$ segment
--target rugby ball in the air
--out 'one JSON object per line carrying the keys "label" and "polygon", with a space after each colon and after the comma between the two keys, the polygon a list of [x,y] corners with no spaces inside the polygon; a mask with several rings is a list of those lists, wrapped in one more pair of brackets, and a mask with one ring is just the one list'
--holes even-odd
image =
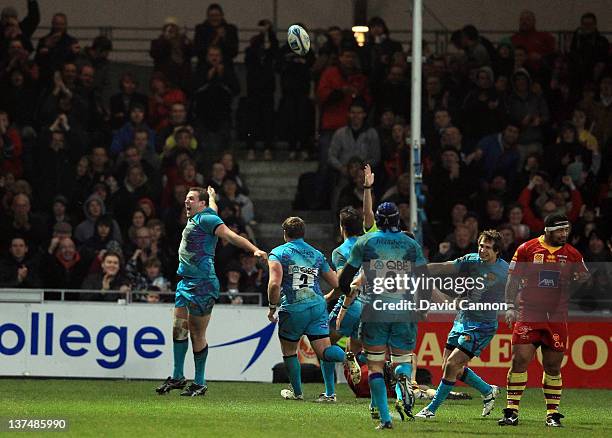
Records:
{"label": "rugby ball in the air", "polygon": [[307,54],[310,48],[310,39],[308,34],[305,29],[298,25],[291,25],[288,30],[288,42],[289,46],[293,52],[301,56],[303,56]]}

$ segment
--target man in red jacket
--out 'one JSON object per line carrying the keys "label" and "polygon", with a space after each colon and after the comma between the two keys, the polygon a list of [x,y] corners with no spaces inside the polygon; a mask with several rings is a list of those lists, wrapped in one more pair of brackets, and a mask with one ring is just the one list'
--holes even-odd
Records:
{"label": "man in red jacket", "polygon": [[[560,208],[563,209],[565,205],[559,205],[559,199],[556,197],[551,197],[542,205],[540,217],[531,209],[532,193],[536,188],[536,195],[539,196],[537,189],[541,188],[545,185],[545,181],[541,175],[534,175],[531,179],[528,185],[524,188],[519,197],[518,201],[523,209],[523,222],[531,228],[532,233],[540,233],[544,228],[544,221],[542,217],[555,212]],[[563,184],[568,187],[570,194],[571,208],[566,212],[571,223],[577,220],[583,203],[582,197],[580,193],[576,188],[570,176],[565,175],[562,179]],[[553,190],[547,192],[550,193],[555,191]]]}
{"label": "man in red jacket", "polygon": [[356,63],[357,59],[355,44],[346,42],[342,47],[338,58],[339,64],[327,67],[323,72],[317,88],[317,96],[321,111],[320,161],[324,167],[327,160],[328,148],[332,133],[339,128],[345,126],[347,122],[347,116],[351,103],[355,98],[360,97],[365,100],[366,104],[370,105],[372,101],[368,87],[368,78],[358,68]]}

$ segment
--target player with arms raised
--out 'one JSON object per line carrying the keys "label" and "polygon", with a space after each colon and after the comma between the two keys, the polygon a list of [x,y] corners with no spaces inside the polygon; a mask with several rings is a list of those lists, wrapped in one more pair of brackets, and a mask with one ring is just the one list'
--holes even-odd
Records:
{"label": "player with arms raised", "polygon": [[[304,221],[298,217],[289,217],[283,223],[284,239],[286,243],[273,249],[270,253],[268,264],[270,273],[268,287],[269,308],[268,317],[270,321],[276,321],[275,313],[278,307],[279,335],[283,358],[291,383],[292,389],[284,389],[280,392],[282,397],[289,400],[303,400],[301,381],[301,369],[297,354],[298,343],[302,335],[306,335],[320,360],[330,362],[346,362],[345,352],[338,345],[331,345],[328,320],[327,304],[319,283],[320,276],[333,288],[339,287],[336,273],[330,267],[322,253],[304,241],[305,229]],[[322,369],[326,389],[333,388],[334,368]],[[347,364],[350,368],[359,367],[354,360]],[[330,396],[335,396],[332,389]]]}
{"label": "player with arms raised", "polygon": [[[528,380],[527,369],[537,349],[541,348],[544,372],[542,382],[547,411],[545,425],[551,427],[560,427],[563,416],[558,410],[562,391],[561,367],[568,340],[567,322],[568,302],[572,289],[588,278],[588,271],[578,250],[566,243],[570,230],[570,224],[566,215],[552,214],[545,218],[544,235],[526,242],[519,246],[514,255],[509,268],[509,275],[505,291],[505,297],[508,308],[505,319],[510,326],[514,325],[512,339],[512,361],[507,380],[507,406],[504,410],[504,417],[498,421],[499,426],[518,425],[519,404]],[[517,295],[519,295],[518,311],[514,308]]]}
{"label": "player with arms raised", "polygon": [[[324,297],[329,302],[338,297],[338,301],[329,315],[330,335],[330,341],[334,344],[344,336],[349,337],[346,355],[347,363],[354,363],[349,369],[352,373],[351,378],[353,384],[358,384],[361,379],[361,369],[359,364],[354,364],[361,351],[361,344],[358,334],[362,305],[361,300],[355,300],[350,307],[344,307],[344,295],[339,296],[339,288],[335,288]],[[339,212],[340,231],[344,240],[342,244],[332,251],[332,265],[339,276],[346,263],[353,246],[362,232],[362,217],[353,207],[345,207]],[[325,379],[326,385],[326,392],[320,395],[318,402],[332,402],[336,400],[335,393],[335,382],[333,378]],[[321,360],[321,369],[324,375],[334,376],[335,363]],[[337,324],[337,318],[341,310],[344,314],[342,321]]]}
{"label": "player with arms raised", "polygon": [[391,361],[397,365],[395,370],[400,386],[396,407],[402,419],[412,417],[411,411],[414,401],[410,386],[410,382],[414,357],[413,352],[416,342],[417,333],[416,312],[394,311],[389,305],[394,306],[409,298],[406,291],[396,290],[380,292],[373,289],[377,282],[407,272],[415,273],[426,272],[426,263],[420,244],[399,230],[399,212],[395,204],[386,202],[378,207],[375,217],[378,231],[370,232],[359,238],[352,248],[349,260],[340,276],[340,286],[346,297],[344,301],[345,306],[350,305],[350,300],[354,298],[351,288],[351,284],[357,271],[363,266],[367,281],[360,332],[367,358],[369,374],[368,378],[372,400],[372,406],[378,410],[381,422],[376,429],[392,429],[392,422],[387,403],[387,390],[383,374],[387,347],[391,353]]}
{"label": "player with arms raised", "polygon": [[[497,310],[460,310],[455,319],[451,332],[449,333],[443,359],[443,376],[432,401],[415,416],[419,418],[433,418],[438,408],[447,397],[458,379],[480,391],[483,398],[483,407],[482,416],[487,416],[492,411],[499,388],[484,381],[472,370],[467,365],[472,358],[479,355],[488,345],[497,332]],[[501,235],[495,229],[481,232],[478,239],[478,253],[471,253],[452,261],[428,264],[429,275],[447,275],[458,274],[476,279],[480,278],[483,282],[483,288],[475,287],[467,292],[465,297],[459,297],[473,303],[502,303],[509,264],[499,257],[502,241]]]}
{"label": "player with arms raised", "polygon": [[219,297],[220,285],[215,273],[214,258],[218,238],[223,238],[258,257],[267,258],[267,254],[259,249],[246,239],[236,234],[225,225],[214,209],[208,207],[214,205],[214,190],[209,187],[208,191],[200,187],[191,187],[185,199],[185,207],[187,222],[183,231],[179,251],[179,265],[177,273],[182,278],[177,287],[174,312],[173,335],[174,368],[172,376],[168,377],[164,383],[155,390],[160,394],[165,394],[174,389],[185,388],[184,363],[188,345],[188,337],[191,336],[195,367],[195,378],[193,383],[181,393],[181,396],[204,396],[207,390],[204,374],[208,350],[206,331],[215,301]]}

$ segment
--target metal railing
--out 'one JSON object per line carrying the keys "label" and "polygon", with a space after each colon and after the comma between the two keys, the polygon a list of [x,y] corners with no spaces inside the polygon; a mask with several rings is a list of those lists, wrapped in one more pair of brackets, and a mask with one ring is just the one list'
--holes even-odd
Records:
{"label": "metal railing", "polygon": [[[161,34],[161,27],[88,26],[70,26],[69,33],[77,38],[82,46],[89,45],[96,36],[103,35],[109,38],[113,43],[114,48],[111,54],[111,61],[122,62],[148,66],[153,64],[149,54],[150,42]],[[423,30],[424,54],[443,54],[448,52],[451,34],[451,30]],[[236,62],[243,62],[244,52],[251,38],[258,33],[258,28],[239,28],[239,54]],[[552,30],[551,33],[555,36],[559,50],[566,51],[569,47],[574,30]],[[517,31],[513,30],[480,30],[480,34],[490,39],[493,43],[497,43],[504,37],[509,37]],[[391,37],[403,44],[404,50],[408,51],[411,41],[411,30],[390,30]],[[312,46],[315,51],[325,42],[325,35],[326,29],[309,29],[312,39]],[[49,33],[50,27],[39,27],[36,31],[33,38],[36,40]],[[286,30],[278,30],[277,36],[281,45],[286,39]],[[195,29],[187,27],[187,35],[193,39]],[[600,32],[607,37],[612,37],[612,31]]]}
{"label": "metal railing", "polygon": [[[41,288],[42,289],[26,289],[0,288],[0,303],[29,303],[62,302],[98,302],[102,301],[107,302],[115,302],[123,305],[139,303],[146,303],[146,301],[137,299],[148,294],[157,294],[161,297],[174,297],[175,291],[166,292],[156,291],[123,291],[113,290],[105,291],[97,290]],[[219,299],[220,304],[235,304],[238,297],[243,305],[252,305],[263,306],[263,299],[261,293],[251,292],[240,292],[236,293],[222,292]],[[85,294],[93,294],[101,300],[81,300],[77,298]],[[160,303],[167,305],[168,301],[162,302],[160,299]],[[107,300],[110,296],[114,297],[112,301]]]}

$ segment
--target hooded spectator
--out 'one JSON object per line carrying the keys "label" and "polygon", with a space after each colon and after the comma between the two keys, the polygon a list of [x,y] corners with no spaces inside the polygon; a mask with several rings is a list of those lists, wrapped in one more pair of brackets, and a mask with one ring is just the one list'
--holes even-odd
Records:
{"label": "hooded spectator", "polygon": [[[79,224],[75,230],[74,236],[77,241],[83,243],[94,236],[96,228],[96,222],[101,216],[106,214],[106,207],[104,201],[97,194],[93,194],[88,197],[83,206],[83,211],[86,219]],[[113,240],[120,242],[122,242],[121,233],[118,223],[113,218],[111,233]]]}

